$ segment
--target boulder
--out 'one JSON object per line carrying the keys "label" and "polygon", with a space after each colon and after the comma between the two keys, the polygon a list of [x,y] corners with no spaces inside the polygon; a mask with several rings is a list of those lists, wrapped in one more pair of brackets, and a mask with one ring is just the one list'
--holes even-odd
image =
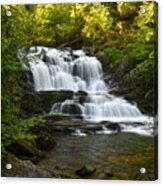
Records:
{"label": "boulder", "polygon": [[71,91],[59,91],[61,92],[55,91],[51,91],[43,92],[45,91],[37,92],[28,92],[26,91],[22,100],[21,105],[21,111],[20,113],[22,118],[28,118],[37,115],[41,115],[47,113],[49,113],[52,107],[52,105],[56,103],[65,101],[67,99],[71,99],[73,95],[73,92]]}
{"label": "boulder", "polygon": [[109,171],[104,171],[104,172],[100,174],[97,178],[98,179],[106,180],[111,179],[112,179],[113,175],[110,171],[108,172]]}
{"label": "boulder", "polygon": [[[32,157],[40,159],[40,158],[44,158],[45,156],[45,154],[41,151],[33,144],[32,143],[25,140],[17,140],[16,142],[11,144],[11,145],[6,149],[10,152],[14,154],[18,157],[22,159],[28,159]],[[36,160],[35,158],[34,160]]]}
{"label": "boulder", "polygon": [[[21,160],[16,157],[12,154],[11,153],[7,153],[5,157],[2,162],[2,167],[1,171],[2,177],[22,177],[39,178],[47,178],[56,177],[53,174],[46,170],[40,168],[32,163],[31,161],[27,160]],[[10,169],[6,169],[6,164],[9,164],[7,163],[11,164],[12,168]]]}
{"label": "boulder", "polygon": [[48,133],[47,131],[41,130],[41,132],[40,130],[36,140],[36,145],[39,149],[48,151],[51,150],[56,143],[53,136]]}
{"label": "boulder", "polygon": [[78,170],[77,169],[76,174],[82,178],[90,176],[95,172],[96,172],[96,168],[94,168],[91,166],[86,165],[84,166]]}
{"label": "boulder", "polygon": [[106,126],[106,127],[111,130],[115,130],[119,132],[121,131],[120,123],[112,123],[107,121],[103,121],[99,124]]}

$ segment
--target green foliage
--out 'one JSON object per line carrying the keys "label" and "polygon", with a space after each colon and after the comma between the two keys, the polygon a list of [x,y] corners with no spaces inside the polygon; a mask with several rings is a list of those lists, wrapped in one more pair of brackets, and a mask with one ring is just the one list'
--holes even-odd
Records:
{"label": "green foliage", "polygon": [[[21,75],[22,71],[22,67],[20,62],[17,58],[17,53],[19,48],[21,48],[25,46],[29,46],[31,41],[31,31],[33,26],[29,23],[28,18],[32,18],[31,9],[30,9],[23,5],[15,6],[10,6],[4,5],[6,6],[2,6],[2,55],[1,62],[2,66],[1,70],[2,80],[2,97],[1,101],[2,103],[2,107],[1,111],[2,117],[1,121],[2,125],[2,152],[4,152],[6,146],[10,145],[14,141],[18,139],[30,139],[36,137],[29,133],[29,129],[34,125],[42,121],[42,120],[34,118],[26,120],[21,119],[20,115],[20,111],[21,101],[23,94],[23,86],[24,86]],[[6,10],[12,10],[12,16],[7,18],[6,14]],[[24,17],[27,17],[25,20]]]}
{"label": "green foliage", "polygon": [[47,5],[37,5],[37,8],[35,14],[36,19],[39,26],[37,32],[39,33],[38,37],[35,37],[35,43],[40,43],[46,45],[57,46],[63,44],[64,42],[71,41],[71,40],[79,38],[80,36],[82,24],[83,22],[81,17],[76,15],[75,12],[76,5],[74,4],[49,4]]}
{"label": "green foliage", "polygon": [[44,122],[44,117],[35,118],[31,118],[27,120],[24,120],[20,118],[16,117],[14,117],[11,124],[9,125],[5,125],[7,124],[2,123],[2,144],[5,148],[6,147],[12,143],[14,141],[22,139],[31,140],[35,138],[37,138],[37,136],[30,133],[29,130],[32,127],[42,122]]}
{"label": "green foliage", "polygon": [[137,65],[136,69],[141,73],[143,73],[146,83],[149,82],[147,83],[151,84],[153,80],[153,75],[154,63],[156,63],[156,61],[154,52],[154,48],[155,42],[154,44],[155,31],[158,29],[155,27],[157,23],[154,17],[154,8],[155,4],[151,2],[145,2],[139,7],[147,9],[145,14],[139,13],[139,14],[135,19],[134,24],[133,22],[133,27],[139,28],[133,32],[136,34],[132,37],[134,41],[127,45],[126,50],[131,50],[131,54],[140,64]]}
{"label": "green foliage", "polygon": [[[2,81],[2,142],[5,147],[13,141],[17,139],[27,138],[29,139],[35,137],[28,133],[30,127],[42,121],[33,118],[28,120],[21,119],[20,114],[21,100],[23,96],[23,91],[24,83],[22,80],[22,65],[23,61],[20,62],[17,58],[17,50],[25,46],[27,48],[33,45],[42,45],[46,46],[57,47],[63,44],[76,39],[81,38],[83,42],[80,43],[80,45],[96,46],[100,50],[104,51],[108,60],[114,68],[118,68],[125,59],[126,55],[134,59],[130,72],[124,72],[124,76],[129,77],[129,86],[139,83],[139,78],[143,77],[143,83],[146,84],[147,89],[151,89],[151,85],[153,81],[153,68],[157,61],[157,48],[153,47],[157,45],[157,19],[154,13],[157,9],[155,2],[122,2],[118,3],[114,3],[92,3],[70,4],[26,5],[16,5],[12,6],[6,5],[2,5],[2,46],[2,70],[1,68]],[[6,10],[12,10],[12,16],[7,18],[6,14]],[[146,8],[146,13],[144,14],[140,13],[140,8]]]}
{"label": "green foliage", "polygon": [[[135,79],[135,83],[139,81],[140,76],[142,76],[144,83],[150,87],[153,82],[153,71],[154,65],[157,61],[155,51],[157,49],[153,47],[157,45],[157,31],[157,18],[155,17],[156,13],[157,5],[153,2],[137,2],[133,3],[121,2],[116,4],[118,9],[114,10],[119,12],[119,15],[114,13],[114,22],[115,27],[110,37],[110,44],[106,45],[107,48],[104,49],[106,55],[116,69],[118,64],[119,66],[123,60],[124,61],[126,55],[130,56],[135,62],[135,64],[131,70],[130,76],[132,80]],[[146,12],[144,14],[140,12],[140,8],[145,8]],[[132,73],[134,69],[138,73]],[[128,74],[123,74],[126,75]]]}
{"label": "green foliage", "polygon": [[106,56],[107,58],[108,56],[108,59],[112,62],[113,62],[114,65],[118,65],[116,64],[119,63],[123,58],[125,53],[121,50],[117,48],[114,46],[109,48],[108,48],[104,51]]}
{"label": "green foliage", "polygon": [[77,10],[77,14],[82,15],[82,17],[84,21],[84,26],[82,30],[82,35],[91,41],[93,44],[97,42],[98,43],[100,43],[105,40],[106,37],[108,36],[110,27],[112,26],[112,18],[110,15],[109,11],[107,11],[107,9],[103,4],[97,3],[87,3],[83,4],[78,4],[76,8]]}

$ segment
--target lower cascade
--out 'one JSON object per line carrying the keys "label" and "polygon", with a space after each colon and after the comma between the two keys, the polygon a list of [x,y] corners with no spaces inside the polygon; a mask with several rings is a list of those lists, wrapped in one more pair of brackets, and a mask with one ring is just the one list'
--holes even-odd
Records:
{"label": "lower cascade", "polygon": [[[121,123],[124,132],[136,132],[143,135],[151,135],[153,132],[152,128],[153,126],[153,118],[142,114],[136,104],[129,103],[128,101],[120,97],[117,97],[113,95],[108,93],[110,89],[109,85],[104,81],[104,75],[101,63],[96,57],[92,57],[88,56],[81,50],[60,50],[51,48],[41,47],[31,47],[30,52],[27,57],[30,63],[23,68],[30,70],[32,75],[33,83],[34,90],[38,92],[41,91],[63,91],[70,90],[74,92],[72,99],[68,99],[63,102],[55,103],[52,106],[50,114],[62,114],[67,116],[71,116],[75,118],[81,118],[86,121],[90,122],[99,123],[103,121],[113,122],[117,123],[117,122]],[[102,126],[102,132],[97,133],[106,134],[104,133],[110,134],[111,132],[106,130],[105,126]],[[81,136],[80,130],[78,130],[73,134]],[[141,126],[138,127],[134,126],[134,123],[141,123]],[[133,123],[133,125],[126,125],[126,123],[129,124]],[[83,92],[83,94],[78,94],[78,92]]]}

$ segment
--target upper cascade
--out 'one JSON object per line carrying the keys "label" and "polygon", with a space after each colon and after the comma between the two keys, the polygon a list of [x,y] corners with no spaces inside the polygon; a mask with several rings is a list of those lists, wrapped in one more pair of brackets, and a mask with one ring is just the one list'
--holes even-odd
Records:
{"label": "upper cascade", "polygon": [[29,68],[31,71],[33,76],[34,86],[35,91],[67,90],[71,90],[75,92],[80,91],[102,92],[108,90],[108,86],[106,84],[103,79],[103,73],[102,66],[99,60],[95,57],[86,56],[82,50],[71,50],[73,51],[65,50],[60,50],[42,47],[31,47],[30,52],[27,56],[29,60]]}

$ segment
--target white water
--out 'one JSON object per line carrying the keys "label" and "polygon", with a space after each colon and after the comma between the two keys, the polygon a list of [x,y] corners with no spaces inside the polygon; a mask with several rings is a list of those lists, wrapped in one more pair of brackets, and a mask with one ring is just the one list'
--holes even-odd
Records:
{"label": "white water", "polygon": [[98,131],[96,131],[96,134],[113,134],[118,133],[116,131],[112,131],[107,128],[108,127],[102,126],[102,130]]}
{"label": "white water", "polygon": [[[65,115],[75,116],[75,117],[79,116],[83,117],[86,121],[93,122],[110,121],[112,122],[143,123],[145,127],[132,127],[128,125],[123,128],[124,132],[132,132],[144,134],[151,134],[152,129],[148,130],[148,125],[153,123],[153,118],[143,115],[140,111],[136,105],[130,103],[124,99],[116,97],[108,93],[109,91],[109,85],[106,84],[103,77],[103,73],[102,66],[100,62],[96,57],[92,57],[86,56],[82,50],[71,51],[63,51],[55,49],[51,49],[43,47],[37,47],[37,51],[34,51],[34,48],[31,48],[31,53],[27,56],[30,61],[29,64],[29,68],[33,75],[34,87],[35,91],[50,91],[71,90],[74,92],[83,91],[87,92],[88,95],[84,97],[84,102],[80,104],[80,96],[74,96],[71,100],[66,100],[61,103],[56,103],[52,106],[51,113],[61,113]],[[110,133],[106,130],[103,130],[102,133]],[[42,55],[43,52],[45,56],[43,62]]]}
{"label": "white water", "polygon": [[82,130],[76,129],[72,134],[72,135],[77,136],[83,136],[81,137],[87,136],[87,134],[82,132],[80,131]]}
{"label": "white water", "polygon": [[29,63],[30,67],[29,67],[33,75],[34,83],[34,89],[37,91],[61,90],[71,90],[76,92],[80,90],[97,92],[98,91],[106,91],[107,87],[103,79],[103,75],[101,63],[94,57],[89,57],[85,55],[83,51],[77,50],[79,51],[74,51],[74,55],[79,56],[77,59],[73,60],[70,52],[68,51],[59,51],[61,50],[43,48],[44,52],[46,52],[46,62],[43,62],[38,56],[42,52],[39,46],[36,52],[28,54],[28,58],[32,61]]}

